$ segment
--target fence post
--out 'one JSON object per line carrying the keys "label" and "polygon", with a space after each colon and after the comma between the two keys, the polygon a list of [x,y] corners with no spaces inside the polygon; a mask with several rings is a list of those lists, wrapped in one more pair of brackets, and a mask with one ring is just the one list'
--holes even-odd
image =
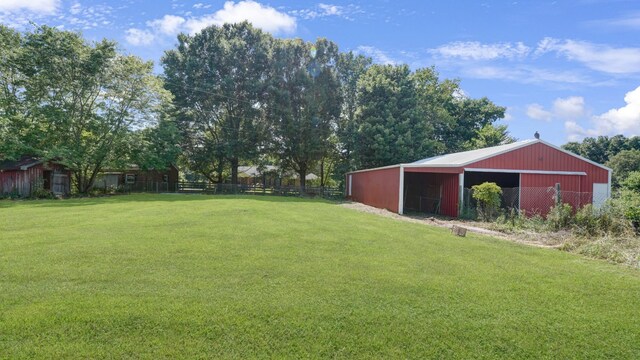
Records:
{"label": "fence post", "polygon": [[560,183],[556,183],[555,185],[556,197],[556,205],[560,205],[562,201],[561,191],[561,187]]}

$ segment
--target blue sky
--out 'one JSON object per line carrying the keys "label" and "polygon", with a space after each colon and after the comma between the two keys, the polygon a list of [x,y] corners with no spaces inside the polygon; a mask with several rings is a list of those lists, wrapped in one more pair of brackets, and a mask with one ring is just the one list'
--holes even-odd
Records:
{"label": "blue sky", "polygon": [[543,138],[558,145],[588,136],[624,134],[628,136],[640,135],[640,2],[636,0],[508,1],[350,1],[327,0],[317,1],[176,1],[0,0],[0,23],[22,29],[29,28],[29,21],[82,32],[88,39],[97,40],[105,37],[118,41],[124,51],[158,63],[163,51],[173,47],[177,32],[194,33],[206,25],[247,20],[278,37],[300,37],[307,40],[326,37],[336,42],[342,50],[351,50],[371,56],[378,63],[406,63],[415,68],[435,65],[443,77],[460,79],[462,88],[470,97],[487,97],[508,109],[505,121],[512,134],[519,139],[528,139],[538,129]]}

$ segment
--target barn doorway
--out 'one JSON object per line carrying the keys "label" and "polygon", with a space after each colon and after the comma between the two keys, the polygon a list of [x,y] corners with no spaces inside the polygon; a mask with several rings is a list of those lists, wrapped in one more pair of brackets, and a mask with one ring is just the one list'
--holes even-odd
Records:
{"label": "barn doorway", "polygon": [[463,204],[464,208],[475,207],[475,202],[472,198],[472,192],[471,188],[475,185],[481,184],[485,182],[493,182],[500,186],[503,192],[501,204],[501,207],[506,209],[513,208],[519,209],[520,179],[520,173],[498,172],[465,171],[464,178]]}
{"label": "barn doorway", "polygon": [[404,176],[404,197],[403,210],[410,212],[416,212],[439,215],[454,216],[457,209],[457,203],[454,197],[457,190],[457,184],[458,174],[448,173],[440,173],[418,172],[405,171]]}

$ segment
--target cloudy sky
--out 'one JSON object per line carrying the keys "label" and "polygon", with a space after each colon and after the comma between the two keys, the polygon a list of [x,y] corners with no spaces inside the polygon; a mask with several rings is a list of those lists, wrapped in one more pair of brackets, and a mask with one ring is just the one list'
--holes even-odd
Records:
{"label": "cloudy sky", "polygon": [[278,37],[299,37],[308,40],[324,36],[338,43],[342,50],[351,50],[369,55],[378,63],[406,63],[415,68],[435,65],[443,77],[460,79],[464,92],[473,97],[486,96],[498,104],[508,107],[506,122],[513,135],[520,139],[530,138],[537,129],[546,140],[559,144],[589,136],[622,134],[640,136],[640,2],[635,0],[479,1],[331,1],[326,2],[285,0],[253,1],[144,1],[122,0],[103,1],[73,0],[0,0],[0,23],[21,29],[29,29],[31,22],[80,31],[91,41],[105,37],[118,41],[123,51],[137,55],[157,63],[164,51],[174,46],[176,33],[195,33],[207,25],[246,20]]}

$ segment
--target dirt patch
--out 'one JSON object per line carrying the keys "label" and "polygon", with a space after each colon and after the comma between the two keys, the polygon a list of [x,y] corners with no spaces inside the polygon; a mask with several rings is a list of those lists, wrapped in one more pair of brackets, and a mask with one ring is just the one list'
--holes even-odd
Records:
{"label": "dirt patch", "polygon": [[341,203],[340,206],[358,211],[364,212],[398,220],[425,225],[436,226],[450,229],[455,225],[466,228],[470,232],[494,237],[518,243],[537,247],[550,248],[558,248],[562,242],[562,234],[549,235],[530,232],[523,232],[515,234],[510,234],[493,230],[483,227],[481,223],[464,221],[456,219],[448,219],[436,218],[431,216],[407,215],[400,215],[384,209],[377,208],[363,204],[354,202]]}

